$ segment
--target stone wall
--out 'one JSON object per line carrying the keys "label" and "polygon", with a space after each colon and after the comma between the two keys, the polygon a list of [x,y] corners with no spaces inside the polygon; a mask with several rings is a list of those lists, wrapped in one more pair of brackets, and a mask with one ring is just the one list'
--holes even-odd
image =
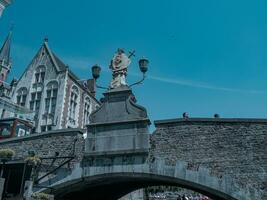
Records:
{"label": "stone wall", "polygon": [[[44,158],[56,156],[55,155],[57,151],[59,157],[66,156],[71,156],[73,151],[74,143],[75,141],[75,158],[71,163],[76,163],[80,161],[83,155],[84,147],[84,140],[81,129],[66,129],[64,130],[52,131],[40,134],[33,134],[33,135],[16,138],[7,139],[0,141],[0,149],[5,148],[10,148],[16,152],[14,159],[23,161],[28,155],[28,151],[34,151],[37,156]],[[46,160],[47,164],[50,164],[52,160]],[[56,165],[57,161],[53,164]]]}
{"label": "stone wall", "polygon": [[218,177],[227,174],[236,179],[238,183],[245,187],[249,187],[255,189],[259,192],[266,194],[267,166],[267,120],[245,119],[176,119],[172,120],[155,121],[156,130],[151,137],[151,149],[150,156],[152,160],[155,157],[166,159],[170,164],[175,164],[176,160],[182,160],[188,162],[188,168],[195,169],[201,166],[209,168],[214,175]]}

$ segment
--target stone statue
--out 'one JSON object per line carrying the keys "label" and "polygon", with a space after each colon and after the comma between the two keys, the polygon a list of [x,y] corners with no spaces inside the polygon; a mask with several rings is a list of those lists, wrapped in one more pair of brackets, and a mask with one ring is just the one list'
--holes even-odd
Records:
{"label": "stone statue", "polygon": [[121,86],[127,85],[126,80],[128,66],[130,65],[131,61],[127,55],[125,54],[123,49],[118,49],[112,60],[110,66],[111,71],[112,69],[112,75],[113,77],[110,86],[111,89],[117,88]]}

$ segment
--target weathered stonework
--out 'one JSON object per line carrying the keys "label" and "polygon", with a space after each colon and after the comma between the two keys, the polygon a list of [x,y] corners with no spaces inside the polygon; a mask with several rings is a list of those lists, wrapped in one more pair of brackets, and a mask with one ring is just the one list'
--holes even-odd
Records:
{"label": "weathered stonework", "polygon": [[166,159],[169,164],[175,164],[176,160],[182,160],[188,162],[188,169],[197,169],[203,166],[211,170],[211,173],[219,177],[224,174],[232,177],[245,188],[255,189],[258,193],[262,193],[263,199],[266,197],[267,163],[267,120],[241,119],[178,119],[176,120],[164,120],[155,122],[156,128],[155,132],[151,136],[151,147],[150,156],[152,160],[154,157]]}
{"label": "weathered stonework", "polygon": [[149,149],[149,132],[148,127],[150,124],[147,114],[146,109],[136,104],[136,101],[131,89],[127,86],[122,86],[115,89],[111,89],[104,93],[103,103],[99,109],[98,109],[90,115],[90,123],[87,127],[87,137],[85,145],[85,153],[86,157],[84,164],[88,163],[89,165],[96,164],[101,160],[102,165],[126,162],[131,163],[131,162],[138,163],[145,162]]}
{"label": "weathered stonework", "polygon": [[[13,159],[24,161],[29,155],[29,151],[34,151],[37,156],[43,158],[51,157],[55,156],[55,153],[58,152],[58,156],[70,156],[74,152],[75,158],[72,162],[72,164],[80,161],[83,155],[84,149],[84,143],[83,132],[79,129],[70,129],[66,130],[61,130],[48,132],[40,134],[35,134],[18,138],[13,138],[0,141],[0,149],[5,148],[9,148],[15,151],[15,158]],[[54,166],[58,165],[55,161]],[[75,142],[75,150],[73,148]],[[46,163],[49,164],[49,161]]]}
{"label": "weathered stonework", "polygon": [[[159,185],[179,185],[187,188],[194,187],[200,191],[208,192],[212,195],[227,196],[221,199],[266,199],[266,146],[267,120],[241,119],[234,120],[230,119],[179,119],[175,120],[156,121],[156,131],[150,135],[149,163],[145,161],[137,162],[140,158],[132,156],[128,157],[126,150],[124,158],[118,156],[110,162],[107,150],[103,156],[108,159],[102,160],[97,164],[86,164],[87,160],[82,156],[85,155],[90,161],[91,155],[84,153],[84,141],[81,131],[71,129],[63,131],[56,131],[28,136],[21,138],[14,138],[0,141],[0,148],[11,148],[16,151],[17,158],[24,158],[28,156],[28,150],[34,150],[39,156],[44,157],[53,156],[55,152],[59,152],[59,155],[70,155],[72,151],[73,143],[77,138],[75,151],[78,156],[70,165],[71,170],[66,172],[62,177],[60,174],[54,174],[51,179],[55,194],[59,193],[64,196],[65,186],[72,189],[74,180],[76,185],[75,188],[84,188],[86,192],[87,182],[93,185],[93,179],[99,176],[105,184],[107,180],[115,190],[117,187],[111,184],[117,184],[117,173],[125,183],[121,185],[127,185],[128,178],[139,180],[141,185],[147,181],[148,186],[155,184]],[[44,184],[50,182],[45,179]],[[150,182],[152,177],[155,182]],[[92,156],[98,156],[102,156],[97,154]],[[232,198],[227,198],[228,194]],[[55,162],[56,167],[59,163]],[[132,189],[138,189],[137,186]],[[200,188],[198,184],[202,185]]]}

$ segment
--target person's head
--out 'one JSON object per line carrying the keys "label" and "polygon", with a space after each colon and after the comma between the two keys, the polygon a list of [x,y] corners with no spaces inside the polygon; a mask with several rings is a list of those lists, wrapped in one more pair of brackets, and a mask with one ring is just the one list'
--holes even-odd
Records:
{"label": "person's head", "polygon": [[186,112],[183,113],[183,118],[185,119],[189,118],[189,114]]}

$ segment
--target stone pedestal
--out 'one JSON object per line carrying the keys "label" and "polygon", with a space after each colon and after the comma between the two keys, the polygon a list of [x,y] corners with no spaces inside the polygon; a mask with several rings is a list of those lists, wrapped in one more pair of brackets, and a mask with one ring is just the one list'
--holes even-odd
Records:
{"label": "stone pedestal", "polygon": [[118,88],[107,91],[104,95],[103,103],[100,108],[90,115],[90,123],[87,130],[87,136],[85,148],[85,155],[83,163],[87,163],[87,165],[97,165],[101,166],[106,165],[135,164],[140,164],[145,162],[149,151],[149,132],[148,127],[150,124],[150,120],[148,119],[146,109],[136,104],[136,100],[131,89],[127,86],[123,86]]}

